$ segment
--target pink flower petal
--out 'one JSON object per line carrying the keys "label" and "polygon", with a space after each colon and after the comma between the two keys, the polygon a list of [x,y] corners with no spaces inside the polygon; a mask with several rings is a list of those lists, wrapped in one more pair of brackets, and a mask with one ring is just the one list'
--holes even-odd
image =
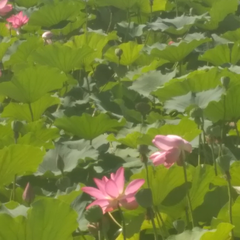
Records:
{"label": "pink flower petal", "polygon": [[166,151],[172,148],[183,148],[181,147],[185,144],[182,138],[178,136],[174,135],[166,135],[168,136],[160,135],[156,135],[152,142],[153,142],[153,144],[161,150]]}
{"label": "pink flower petal", "polygon": [[145,180],[143,179],[136,179],[134,180],[128,184],[128,186],[126,188],[125,193],[126,198],[128,194],[129,195],[136,193],[141,186],[145,183]]}
{"label": "pink flower petal", "polygon": [[124,184],[125,180],[124,175],[124,168],[122,167],[120,167],[117,171],[115,175],[114,176],[114,180],[113,180],[117,186],[119,193],[120,194],[122,194],[124,189]]}
{"label": "pink flower petal", "polygon": [[3,9],[6,5],[8,1],[9,0],[0,0],[0,10]]}
{"label": "pink flower petal", "polygon": [[99,206],[102,208],[103,213],[105,213],[107,208],[108,208],[109,204],[109,201],[105,199],[98,199],[94,201],[85,208],[87,209],[91,208],[90,207],[98,205]]}
{"label": "pink flower petal", "polygon": [[120,202],[120,206],[124,207],[125,209],[132,210],[137,208],[138,206],[138,204],[135,198],[133,196],[132,198],[126,199],[121,200]]}
{"label": "pink flower petal", "polygon": [[105,192],[112,198],[117,198],[119,196],[119,192],[118,188],[116,184],[113,180],[110,179],[105,185]]}
{"label": "pink flower petal", "polygon": [[161,164],[165,164],[164,163],[166,159],[166,152],[156,152],[154,153],[149,157],[153,162],[154,165],[157,166]]}
{"label": "pink flower petal", "polygon": [[167,154],[165,155],[166,159],[165,162],[168,164],[172,164],[179,160],[180,154],[181,154],[181,150],[177,148],[173,148],[165,152]]}
{"label": "pink flower petal", "polygon": [[5,15],[12,10],[12,5],[6,5],[4,8],[0,9],[0,15],[3,16]]}
{"label": "pink flower petal", "polygon": [[105,182],[99,179],[95,178],[93,179],[99,190],[105,195],[106,195],[105,190]]}
{"label": "pink flower petal", "polygon": [[86,193],[97,199],[104,199],[106,198],[102,192],[96,188],[90,187],[83,187],[81,190]]}
{"label": "pink flower petal", "polygon": [[187,141],[183,139],[184,143],[183,150],[184,150],[190,153],[192,152],[192,145]]}

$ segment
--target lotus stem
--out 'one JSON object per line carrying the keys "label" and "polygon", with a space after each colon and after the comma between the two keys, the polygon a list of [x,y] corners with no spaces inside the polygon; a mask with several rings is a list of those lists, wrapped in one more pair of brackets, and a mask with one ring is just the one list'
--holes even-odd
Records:
{"label": "lotus stem", "polygon": [[[231,180],[231,176],[229,172],[227,172],[226,175],[228,185],[228,189],[229,203],[229,210],[228,208],[229,216],[229,223],[233,225],[232,214],[232,189]],[[232,240],[234,236],[234,232],[232,228],[231,232],[232,238]]]}
{"label": "lotus stem", "polygon": [[188,182],[187,177],[187,173],[185,159],[185,155],[184,151],[182,151],[183,167],[184,177],[186,189],[187,200],[188,204],[188,209],[190,213],[192,224],[192,228],[194,228],[194,222],[193,213],[191,201],[189,191],[188,184],[187,186]]}
{"label": "lotus stem", "polygon": [[122,223],[122,230],[123,240],[126,240],[126,225],[124,216],[121,208],[119,204],[118,205],[118,209],[121,217]]}

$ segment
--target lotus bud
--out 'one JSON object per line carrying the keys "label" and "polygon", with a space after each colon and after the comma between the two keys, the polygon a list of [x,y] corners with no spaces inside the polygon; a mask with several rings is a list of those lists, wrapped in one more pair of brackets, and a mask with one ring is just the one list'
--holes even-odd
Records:
{"label": "lotus bud", "polygon": [[119,48],[115,49],[115,54],[119,59],[120,60],[123,53],[123,50]]}
{"label": "lotus bud", "polygon": [[149,2],[150,6],[154,6],[153,5],[154,0],[149,0]]}
{"label": "lotus bud", "polygon": [[43,38],[46,44],[51,44],[52,42],[52,40],[51,40],[53,36],[53,33],[50,31],[46,31],[48,32],[44,32],[42,35],[42,39]]}
{"label": "lotus bud", "polygon": [[102,219],[103,215],[103,213],[101,207],[97,205],[96,205],[94,206],[93,206],[87,210],[86,211],[84,215],[85,215],[86,220],[88,220],[90,222],[95,222],[95,223],[100,221]]}
{"label": "lotus bud", "polygon": [[35,197],[35,194],[33,189],[29,182],[28,182],[23,193],[22,198],[23,200],[29,204],[30,204],[34,201]]}
{"label": "lotus bud", "polygon": [[138,148],[138,152],[141,154],[146,154],[144,155],[148,154],[149,150],[147,145],[139,145]]}

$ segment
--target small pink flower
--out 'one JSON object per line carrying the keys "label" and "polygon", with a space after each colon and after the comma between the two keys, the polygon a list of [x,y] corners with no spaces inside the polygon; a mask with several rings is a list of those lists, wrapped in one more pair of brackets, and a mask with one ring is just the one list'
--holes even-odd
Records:
{"label": "small pink flower", "polygon": [[103,213],[109,212],[114,210],[114,209],[118,208],[118,204],[119,205],[127,209],[135,209],[138,205],[135,199],[135,195],[141,186],[144,184],[145,180],[143,179],[137,179],[130,182],[124,192],[124,181],[125,183],[124,174],[124,168],[120,167],[115,174],[112,172],[110,179],[103,177],[102,180],[94,178],[94,182],[95,182],[98,188],[90,187],[82,187],[82,191],[90,195],[96,199],[96,200],[86,207],[87,209],[94,205],[99,205],[102,209]]}
{"label": "small pink flower", "polygon": [[5,15],[12,10],[12,5],[8,4],[7,5],[8,0],[0,0],[0,16],[4,16]]}
{"label": "small pink flower", "polygon": [[171,167],[174,163],[178,161],[182,151],[192,152],[192,147],[190,143],[178,136],[174,135],[166,135],[168,136],[161,135],[157,135],[152,141],[154,145],[162,151],[163,152],[156,152],[151,155],[150,158],[155,166],[162,164],[167,168]]}
{"label": "small pink flower", "polygon": [[170,45],[174,43],[174,41],[171,41],[167,44]]}
{"label": "small pink flower", "polygon": [[12,17],[7,18],[7,21],[12,24],[12,27],[17,29],[18,28],[19,28],[26,24],[29,20],[30,19],[26,16],[24,16],[22,11],[17,14],[15,15],[10,16]]}

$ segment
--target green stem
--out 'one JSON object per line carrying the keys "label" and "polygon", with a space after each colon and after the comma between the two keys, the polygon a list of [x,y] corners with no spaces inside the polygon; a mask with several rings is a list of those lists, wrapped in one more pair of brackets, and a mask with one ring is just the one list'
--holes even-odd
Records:
{"label": "green stem", "polygon": [[150,217],[153,228],[154,234],[154,240],[157,240],[158,239],[158,235],[156,225],[154,219],[153,212],[152,208],[149,208],[148,210],[150,214]]}
{"label": "green stem", "polygon": [[123,226],[119,223],[118,222],[109,211],[108,214],[115,224],[119,226],[121,229],[122,227]]}
{"label": "green stem", "polygon": [[15,197],[16,185],[16,176],[15,174],[13,181],[13,185],[10,199],[11,201],[15,201]]}
{"label": "green stem", "polygon": [[[159,211],[157,207],[155,209],[156,216],[158,217],[156,217],[159,227],[160,230],[162,226],[163,230],[164,229],[163,233],[161,234],[162,238],[162,240],[165,240],[164,236],[164,232],[167,232],[163,219],[160,212]],[[159,222],[161,221],[161,223]],[[159,220],[160,218],[160,221]]]}
{"label": "green stem", "polygon": [[33,113],[31,103],[28,104],[31,116],[32,123],[34,120]]}
{"label": "green stem", "polygon": [[[228,173],[227,176],[228,189],[229,203],[229,223],[233,225],[232,214],[232,189],[231,180],[230,173]],[[233,230],[231,232],[232,238],[232,240],[234,236],[234,232]]]}
{"label": "green stem", "polygon": [[212,158],[214,166],[215,176],[219,175],[218,174],[217,169],[217,164],[214,154],[213,144],[211,141],[211,148]]}
{"label": "green stem", "polygon": [[123,240],[126,240],[126,225],[124,216],[121,208],[119,204],[118,205],[118,209],[121,217],[122,223],[122,230]]}
{"label": "green stem", "polygon": [[124,40],[124,43],[127,39],[128,33],[129,33],[130,25],[131,22],[129,9],[128,8],[127,13],[128,24],[127,28]]}
{"label": "green stem", "polygon": [[200,154],[201,148],[200,150],[201,142],[201,136],[199,133],[199,138],[198,151],[198,166],[200,166],[201,162],[201,152]]}
{"label": "green stem", "polygon": [[236,145],[237,148],[239,144],[239,142],[240,136],[237,124],[237,123],[238,122],[234,123],[237,136]]}
{"label": "green stem", "polygon": [[148,189],[149,188],[150,190],[150,186],[149,175],[147,162],[144,162],[145,167],[146,171],[146,176]]}
{"label": "green stem", "polygon": [[188,207],[186,207],[185,210],[186,219],[187,223],[187,226],[190,226],[190,222],[188,210]]}
{"label": "green stem", "polygon": [[108,8],[110,13],[110,17],[108,27],[106,33],[107,35],[110,30],[110,28],[112,24],[112,17],[113,15],[110,7]]}
{"label": "green stem", "polygon": [[188,209],[190,213],[192,223],[192,227],[194,227],[194,223],[193,212],[192,208],[191,201],[189,193],[189,189],[187,183],[188,185],[187,174],[185,159],[185,154],[183,151],[183,167],[184,175],[186,190],[188,205]]}
{"label": "green stem", "polygon": [[176,10],[176,17],[178,17],[178,7],[177,0],[175,0]]}

